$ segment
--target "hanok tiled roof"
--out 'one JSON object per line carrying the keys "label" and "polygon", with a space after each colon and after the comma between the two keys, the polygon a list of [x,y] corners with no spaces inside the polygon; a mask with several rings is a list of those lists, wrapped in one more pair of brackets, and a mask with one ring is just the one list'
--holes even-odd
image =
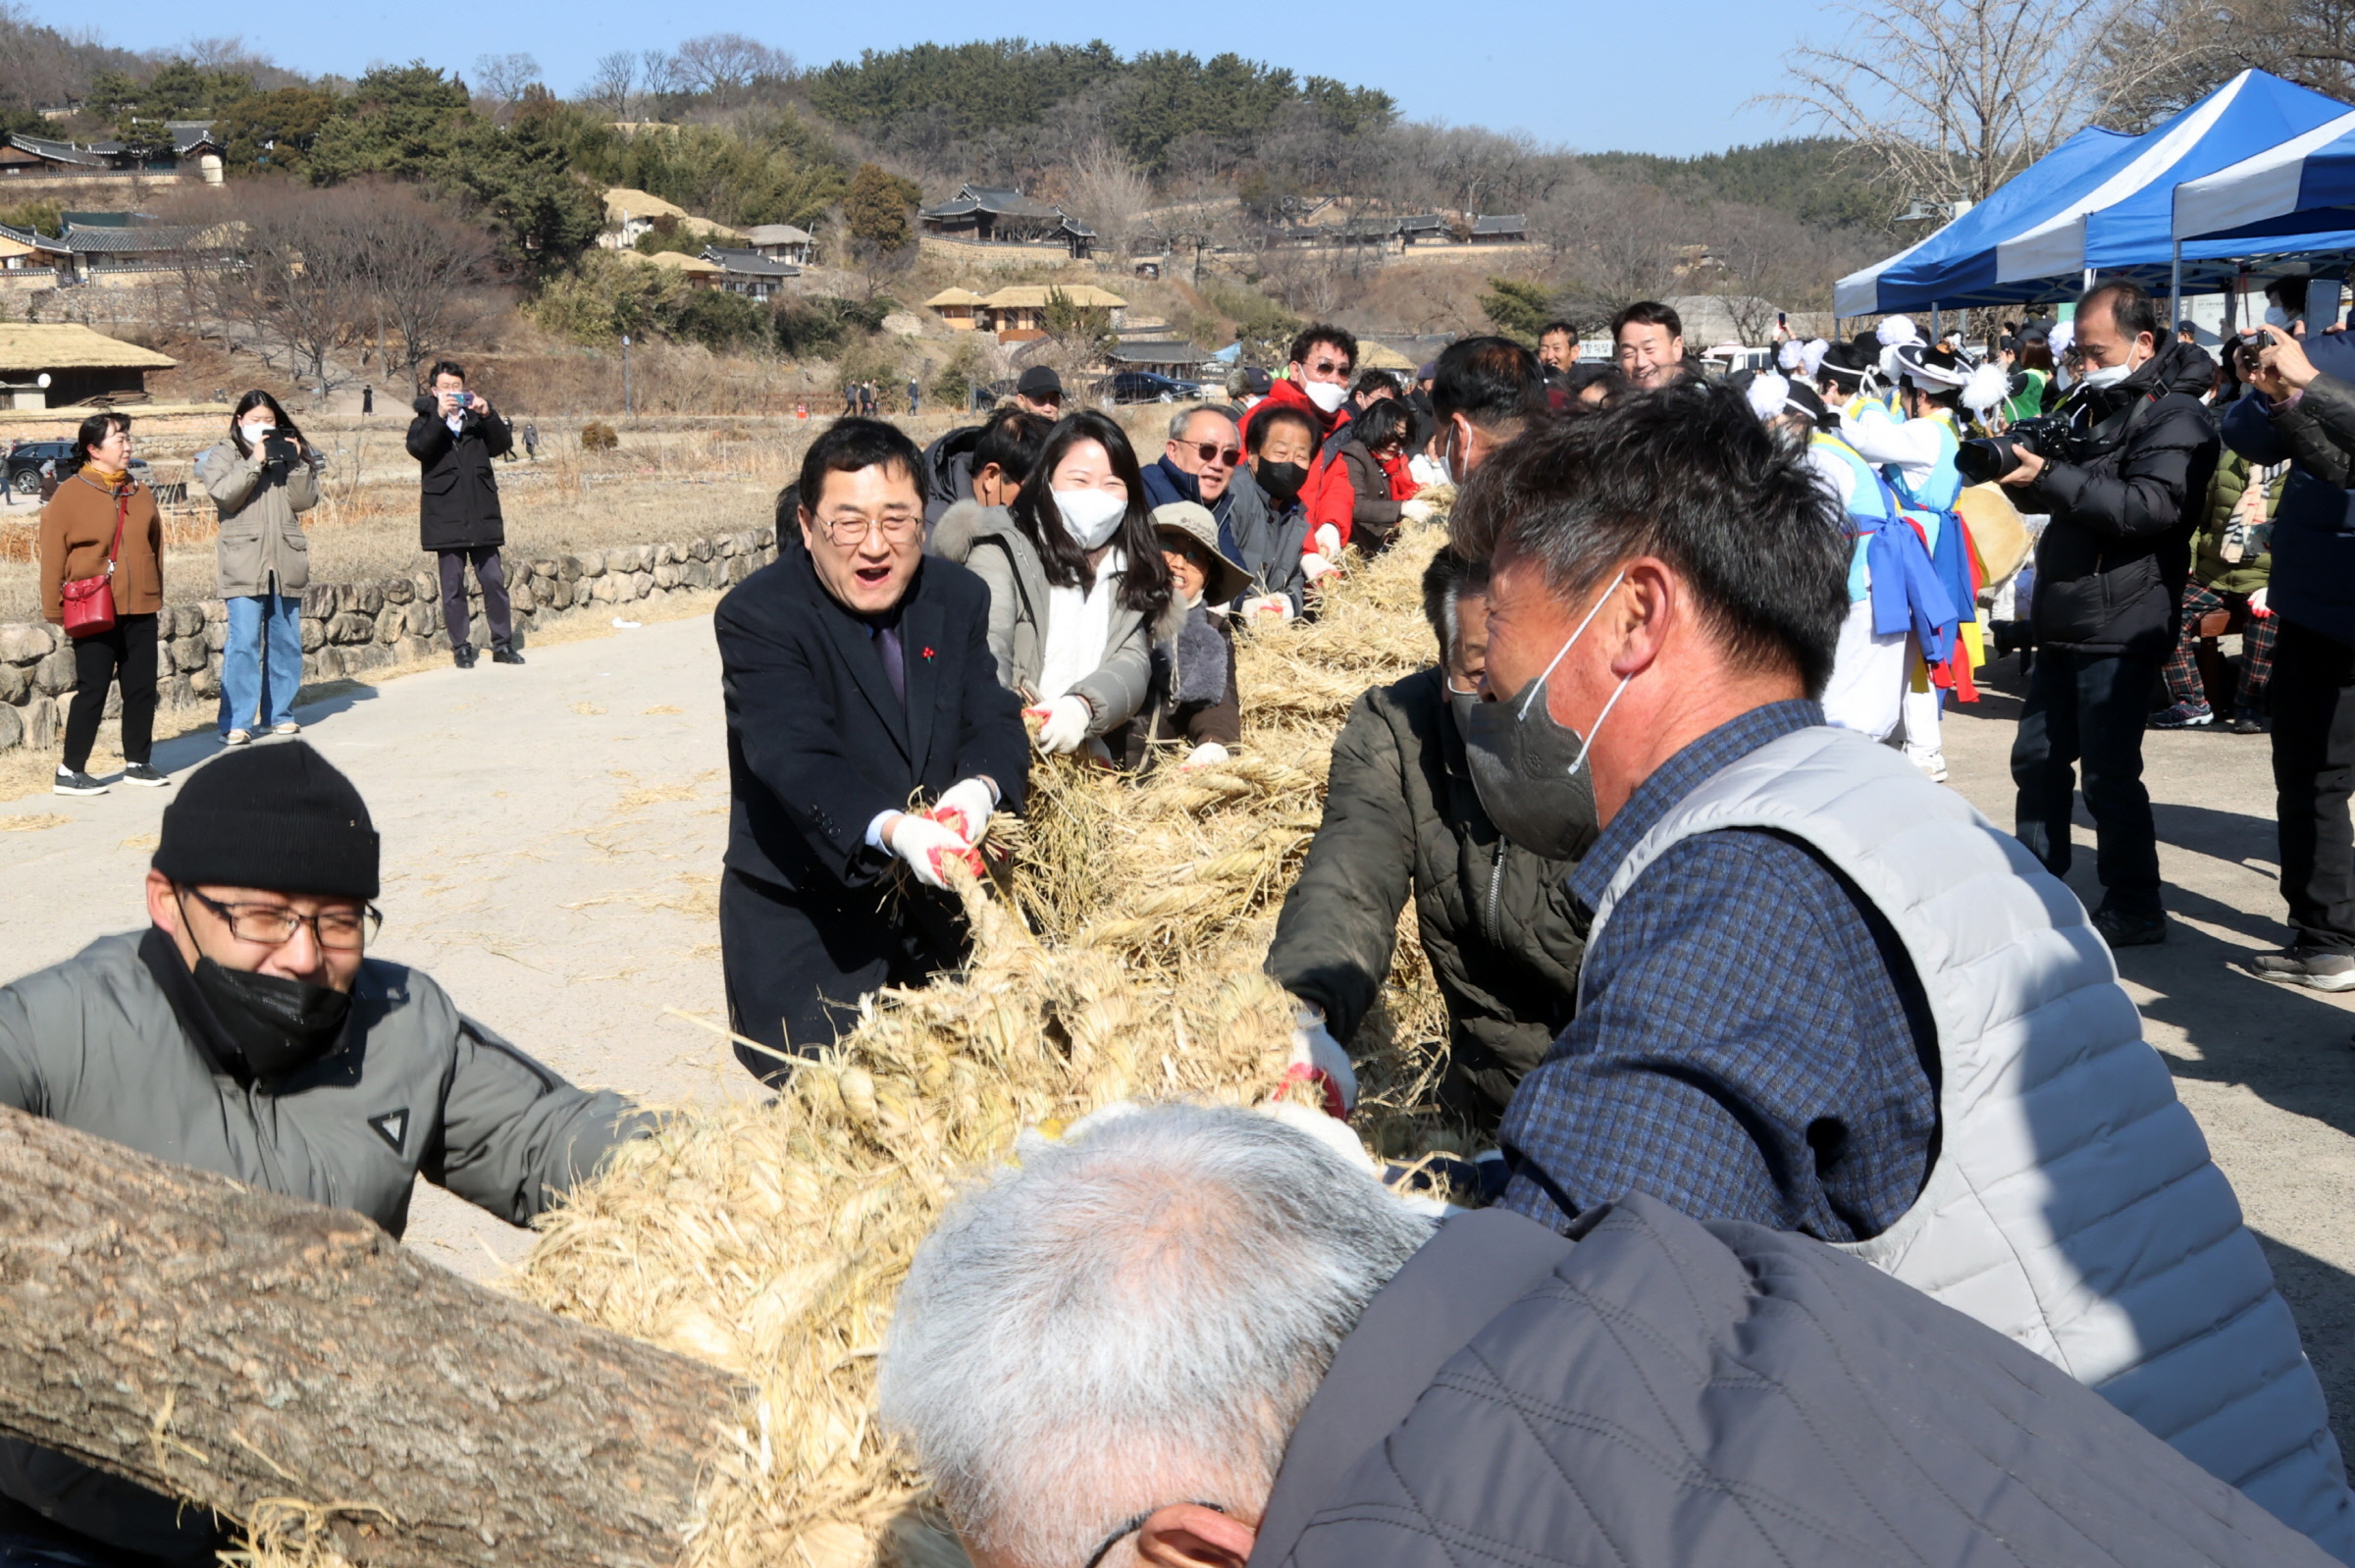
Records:
{"label": "hanok tiled roof", "polygon": [[1150,340],[1146,341],[1124,341],[1107,355],[1108,360],[1121,363],[1153,365],[1168,364],[1195,364],[1207,361],[1210,355],[1189,342],[1171,340]]}
{"label": "hanok tiled roof", "polygon": [[1476,218],[1471,232],[1476,235],[1520,233],[1526,232],[1526,215],[1484,215]]}
{"label": "hanok tiled roof", "polygon": [[150,254],[191,248],[206,231],[193,226],[151,225],[131,228],[73,228],[64,237],[65,248],[78,255],[104,254]]}
{"label": "hanok tiled roof", "polygon": [[921,210],[919,216],[931,218],[962,217],[980,210],[1000,216],[1047,219],[1066,216],[1059,207],[1027,197],[1018,188],[977,186],[967,183],[951,200]]}
{"label": "hanok tiled roof", "polygon": [[751,249],[708,247],[702,254],[706,259],[717,263],[730,273],[751,276],[781,278],[794,278],[802,275],[798,266],[761,255]]}
{"label": "hanok tiled roof", "polygon": [[70,254],[62,239],[42,235],[34,230],[14,228],[0,224],[0,238],[5,238],[45,253],[60,255]]}
{"label": "hanok tiled roof", "polygon": [[8,136],[9,143],[22,150],[50,161],[78,167],[95,168],[107,167],[105,159],[96,149],[77,147],[71,143],[18,133]]}

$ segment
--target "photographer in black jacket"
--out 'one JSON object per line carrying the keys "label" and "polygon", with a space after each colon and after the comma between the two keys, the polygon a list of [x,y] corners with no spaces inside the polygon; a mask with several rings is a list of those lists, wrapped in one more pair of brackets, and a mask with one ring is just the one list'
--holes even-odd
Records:
{"label": "photographer in black jacket", "polygon": [[443,613],[458,668],[472,668],[476,661],[465,591],[465,565],[472,562],[481,592],[496,663],[520,665],[526,661],[512,647],[511,610],[497,549],[504,544],[503,518],[492,460],[512,450],[512,432],[484,396],[468,392],[463,368],[445,359],[433,366],[430,392],[414,400],[415,415],[406,438],[407,450],[421,465],[421,548],[438,554]]}
{"label": "photographer in black jacket", "polygon": [[2039,648],[2013,753],[2017,837],[2057,876],[2065,876],[2070,861],[2072,763],[2082,766],[2082,793],[2097,829],[2102,903],[2092,921],[2112,947],[2160,943],[2166,936],[2154,822],[2142,774],[2142,735],[2157,673],[2174,641],[2194,512],[2203,503],[2221,447],[2215,425],[2198,396],[2213,383],[2215,364],[2198,348],[2162,337],[2150,294],[2132,282],[2112,279],[2082,294],[2074,316],[2075,343],[2086,368],[2062,410],[2071,422],[2067,452],[2020,450],[2018,464],[2001,478],[2023,512],[2048,512],[2052,519],[2037,547],[2032,621]]}

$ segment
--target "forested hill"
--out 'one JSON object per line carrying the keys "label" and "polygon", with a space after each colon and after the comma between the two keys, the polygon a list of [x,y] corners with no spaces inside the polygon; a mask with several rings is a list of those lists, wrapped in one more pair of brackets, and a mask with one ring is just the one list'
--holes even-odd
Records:
{"label": "forested hill", "polygon": [[1629,151],[1583,154],[1579,161],[1607,178],[1651,185],[1682,201],[1697,203],[1733,202],[1779,211],[1814,227],[1878,229],[1889,214],[1888,193],[1875,183],[1876,173],[1848,142],[1820,137],[1788,139],[1682,159]]}
{"label": "forested hill", "polygon": [[1166,171],[1175,148],[1190,139],[1235,146],[1303,119],[1343,136],[1389,127],[1398,116],[1389,94],[1226,54],[1204,61],[1181,51],[1151,51],[1125,59],[1101,40],[1082,45],[1045,44],[1013,38],[953,45],[925,44],[831,65],[811,73],[799,83],[811,107],[886,150],[921,154],[947,143],[983,141],[1035,130],[1054,114],[1097,121],[1115,143],[1150,175]]}

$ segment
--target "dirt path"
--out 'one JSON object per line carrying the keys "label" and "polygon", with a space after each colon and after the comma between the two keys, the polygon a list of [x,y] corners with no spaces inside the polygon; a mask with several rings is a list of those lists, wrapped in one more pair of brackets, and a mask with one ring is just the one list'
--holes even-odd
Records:
{"label": "dirt path", "polygon": [[[726,785],[717,662],[706,617],[533,650],[529,668],[435,669],[301,710],[309,738],[358,781],[385,836],[384,953],[433,971],[465,1008],[573,1078],[674,1102],[754,1090],[717,1039],[662,1010],[722,1018],[713,892],[725,828]],[[2280,942],[2267,741],[2197,731],[2149,737],[2147,753],[2175,924],[2169,944],[2122,954],[2121,970],[2270,1254],[2331,1396],[2343,1441],[2355,1446],[2355,1004],[2257,982],[2232,961]],[[0,807],[0,966],[13,975],[67,958],[92,936],[140,922],[139,882],[165,796],[123,788],[99,800],[25,799]],[[2018,706],[2007,662],[1984,702],[1948,721],[1953,783],[2002,826],[2012,822],[2008,755]],[[409,1240],[438,1261],[479,1277],[522,1253],[529,1237],[425,1187]],[[216,753],[208,738],[162,745],[159,762],[177,772]],[[2075,886],[2092,899],[2090,826],[2082,826]]]}

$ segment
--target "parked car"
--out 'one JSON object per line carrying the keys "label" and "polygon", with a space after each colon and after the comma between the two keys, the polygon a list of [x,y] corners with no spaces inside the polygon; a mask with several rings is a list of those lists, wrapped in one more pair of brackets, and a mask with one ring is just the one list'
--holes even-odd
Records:
{"label": "parked car", "polygon": [[1201,384],[1177,380],[1154,372],[1130,371],[1117,373],[1098,382],[1095,390],[1099,399],[1108,403],[1174,402],[1181,399],[1198,401],[1203,395]]}
{"label": "parked car", "polygon": [[[6,484],[19,497],[33,498],[42,495],[44,465],[54,464],[53,475],[57,481],[70,477],[79,466],[73,441],[14,442],[6,453]],[[134,456],[130,463],[132,477],[154,489],[152,472],[145,459]]]}

